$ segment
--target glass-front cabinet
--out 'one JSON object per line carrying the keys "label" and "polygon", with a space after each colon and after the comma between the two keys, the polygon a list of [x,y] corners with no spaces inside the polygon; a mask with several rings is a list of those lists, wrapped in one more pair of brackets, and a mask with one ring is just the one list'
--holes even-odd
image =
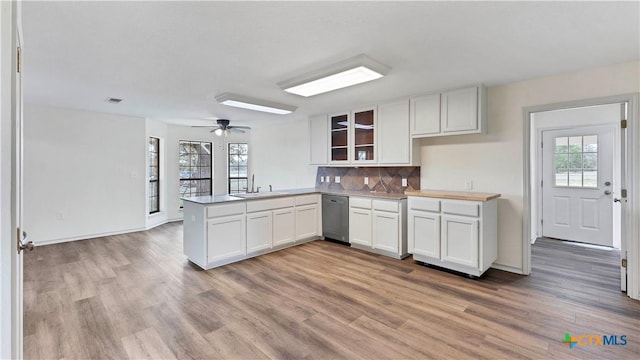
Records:
{"label": "glass-front cabinet", "polygon": [[348,150],[349,142],[349,113],[343,113],[330,116],[330,130],[331,132],[330,137],[331,147],[330,151],[331,157],[330,159],[332,163],[345,163],[349,162]]}
{"label": "glass-front cabinet", "polygon": [[353,163],[372,162],[376,160],[375,151],[375,109],[366,109],[359,111],[354,111],[353,114],[354,121],[353,122],[354,144]]}
{"label": "glass-front cabinet", "polygon": [[335,114],[330,116],[330,162],[333,164],[354,164],[371,163],[376,161],[375,134],[375,122],[376,113],[375,108],[368,108],[360,110]]}

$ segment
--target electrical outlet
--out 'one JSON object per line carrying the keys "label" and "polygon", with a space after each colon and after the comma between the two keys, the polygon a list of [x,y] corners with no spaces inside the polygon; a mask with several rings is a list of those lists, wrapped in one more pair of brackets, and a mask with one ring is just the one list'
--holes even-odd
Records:
{"label": "electrical outlet", "polygon": [[340,183],[340,176],[335,176],[335,181],[334,179],[335,183]]}
{"label": "electrical outlet", "polygon": [[196,217],[197,216],[193,215],[191,217],[191,222],[195,222],[196,221]]}
{"label": "electrical outlet", "polygon": [[364,185],[369,185],[369,177],[364,177]]}
{"label": "electrical outlet", "polygon": [[325,179],[324,176],[321,176],[320,178],[320,182],[323,183],[324,183]]}
{"label": "electrical outlet", "polygon": [[473,189],[473,181],[471,180],[467,181],[466,180],[464,187],[465,185],[465,190],[469,191]]}
{"label": "electrical outlet", "polygon": [[402,184],[401,182],[402,186],[401,184],[402,187],[407,187],[408,185],[407,179],[406,178],[402,178]]}
{"label": "electrical outlet", "polygon": [[63,214],[60,212],[59,211],[56,215],[57,220],[59,221],[63,220]]}

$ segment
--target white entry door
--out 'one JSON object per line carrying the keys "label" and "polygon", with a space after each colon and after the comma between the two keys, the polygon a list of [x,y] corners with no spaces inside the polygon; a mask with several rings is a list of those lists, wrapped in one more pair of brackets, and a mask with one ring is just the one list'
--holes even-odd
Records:
{"label": "white entry door", "polygon": [[543,161],[542,168],[543,182],[542,186],[543,200],[543,236],[606,246],[613,246],[613,198],[614,126],[596,126],[557,130],[543,131]]}

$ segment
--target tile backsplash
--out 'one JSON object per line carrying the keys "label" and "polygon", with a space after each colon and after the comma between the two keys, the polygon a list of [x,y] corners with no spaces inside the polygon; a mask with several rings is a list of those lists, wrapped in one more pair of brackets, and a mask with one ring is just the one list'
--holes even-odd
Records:
{"label": "tile backsplash", "polygon": [[[420,190],[420,167],[318,167],[316,178],[316,188],[323,189],[360,191],[374,191],[392,193],[404,193],[405,190]],[[407,186],[403,188],[402,183],[403,178],[407,179]],[[368,177],[368,185],[363,184],[365,177]],[[340,183],[335,182],[336,176],[340,177]],[[325,182],[321,182],[321,177],[324,177]]]}

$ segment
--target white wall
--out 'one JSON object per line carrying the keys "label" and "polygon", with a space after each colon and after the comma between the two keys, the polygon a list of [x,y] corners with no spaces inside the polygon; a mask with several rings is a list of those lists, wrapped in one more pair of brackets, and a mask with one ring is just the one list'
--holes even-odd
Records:
{"label": "white wall", "polygon": [[145,120],[141,118],[94,113],[65,109],[30,105],[25,107],[24,120],[24,228],[28,229],[30,238],[37,244],[90,237],[137,230],[145,228],[145,197],[146,166]]}
{"label": "white wall", "polygon": [[467,135],[422,139],[421,188],[463,190],[465,180],[473,180],[474,191],[502,193],[498,209],[498,266],[515,271],[522,269],[523,261],[523,178],[523,108],[532,106],[636,92],[640,91],[640,63],[638,61],[492,87],[488,88],[488,135]]}
{"label": "white wall", "polygon": [[295,120],[271,126],[265,126],[254,128],[251,132],[251,140],[249,148],[249,154],[251,170],[255,177],[256,186],[268,191],[268,186],[272,185],[274,190],[315,187],[316,166],[309,165],[309,142],[308,125],[306,121]]}

